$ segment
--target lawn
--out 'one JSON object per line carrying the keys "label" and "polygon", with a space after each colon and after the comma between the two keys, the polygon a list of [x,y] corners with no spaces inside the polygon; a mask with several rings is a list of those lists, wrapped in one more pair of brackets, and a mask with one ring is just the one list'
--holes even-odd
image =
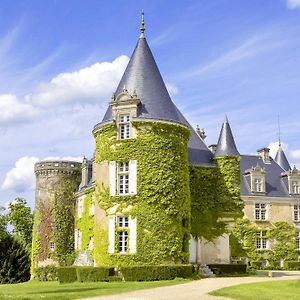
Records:
{"label": "lawn", "polygon": [[1,285],[0,283],[0,299],[7,299],[30,300],[28,299],[63,300],[76,299],[93,296],[107,295],[143,289],[174,285],[188,282],[191,280],[179,279],[174,279],[176,280],[144,282],[102,282],[78,283],[80,282],[65,284],[60,284],[57,282],[46,282],[32,281],[24,283],[7,285],[9,284]]}
{"label": "lawn", "polygon": [[220,289],[212,292],[209,294],[216,296],[222,296],[229,297],[233,299],[246,300],[282,300],[286,299],[291,300],[300,300],[300,280],[292,280],[288,281],[282,281],[268,282],[245,284]]}

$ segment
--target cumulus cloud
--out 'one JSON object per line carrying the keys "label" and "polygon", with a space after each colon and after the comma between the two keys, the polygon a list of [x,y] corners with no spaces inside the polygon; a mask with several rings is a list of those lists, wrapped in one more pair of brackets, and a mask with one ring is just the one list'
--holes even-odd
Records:
{"label": "cumulus cloud", "polygon": [[18,192],[22,192],[29,189],[34,189],[35,182],[34,173],[34,165],[39,159],[36,157],[32,157],[24,156],[17,160],[14,167],[6,173],[6,175],[3,183],[2,184],[1,188],[7,190],[14,190]]}
{"label": "cumulus cloud", "polygon": [[178,90],[177,86],[174,86],[176,85],[170,83],[166,83],[166,87],[168,91],[171,96],[178,94]]}
{"label": "cumulus cloud", "polygon": [[[270,156],[273,158],[275,158],[276,154],[278,150],[279,144],[278,140],[277,142],[271,142],[268,146],[268,147],[270,150]],[[284,143],[281,143],[282,149],[286,152],[288,152],[288,145]]]}
{"label": "cumulus cloud", "polygon": [[93,103],[109,97],[114,89],[117,85],[122,75],[129,60],[129,57],[123,55],[117,58],[112,62],[104,62],[95,64],[72,73],[62,73],[53,78],[50,82],[41,84],[35,92],[35,93],[26,96],[26,102],[29,103],[40,106],[54,106],[79,103],[83,105],[89,103]]}
{"label": "cumulus cloud", "polygon": [[287,7],[292,10],[295,9],[300,9],[300,0],[287,0]]}
{"label": "cumulus cloud", "polygon": [[32,106],[31,104],[27,103],[22,103],[22,102],[18,100],[16,96],[11,94],[2,94],[4,95],[0,95],[0,112],[1,110],[0,119],[0,124],[5,124],[13,122],[19,122],[32,119],[36,116],[38,115],[38,109]]}
{"label": "cumulus cloud", "polygon": [[0,125],[4,125],[18,122],[27,122],[41,116],[44,113],[50,114],[49,108],[56,111],[59,108],[67,105],[72,106],[79,104],[83,106],[87,104],[101,104],[108,100],[118,83],[128,63],[129,58],[123,54],[111,62],[100,62],[74,72],[66,73],[62,73],[53,78],[50,82],[40,84],[36,90],[32,93],[25,96],[24,99],[18,99],[15,95],[9,94],[4,94],[0,95]]}
{"label": "cumulus cloud", "polygon": [[[1,186],[2,190],[13,190],[17,192],[23,192],[29,190],[33,190],[35,187],[35,180],[34,167],[35,163],[42,159],[35,157],[24,156],[20,158],[16,161],[15,165],[12,169],[7,172],[4,180]],[[57,156],[53,157],[47,157],[42,160],[66,160],[73,161],[82,162],[83,157],[60,157]]]}

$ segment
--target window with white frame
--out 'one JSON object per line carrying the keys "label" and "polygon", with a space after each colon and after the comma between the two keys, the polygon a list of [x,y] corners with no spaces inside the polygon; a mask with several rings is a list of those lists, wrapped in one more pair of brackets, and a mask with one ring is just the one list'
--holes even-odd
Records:
{"label": "window with white frame", "polygon": [[78,202],[77,211],[78,218],[81,218],[82,216],[84,207],[83,198],[79,198]]}
{"label": "window with white frame", "polygon": [[296,249],[299,250],[300,250],[300,232],[298,232],[297,231],[295,240],[296,244]]}
{"label": "window with white frame", "polygon": [[262,178],[255,178],[254,181],[254,191],[257,192],[263,192],[262,183]]}
{"label": "window with white frame", "polygon": [[119,138],[122,139],[129,139],[130,137],[130,116],[128,115],[120,115],[119,118]]}
{"label": "window with white frame", "polygon": [[267,244],[266,231],[260,231],[256,233],[256,249],[267,249]]}
{"label": "window with white frame", "polygon": [[129,162],[123,162],[125,163],[120,163],[118,166],[118,194],[121,195],[128,194],[129,192]]}
{"label": "window with white frame", "polygon": [[55,246],[54,242],[50,242],[50,251],[54,251],[55,250]]}
{"label": "window with white frame", "polygon": [[118,249],[119,253],[126,253],[128,248],[128,235],[129,225],[129,221],[128,217],[122,216],[118,216],[117,219],[117,223],[118,241]]}
{"label": "window with white frame", "polygon": [[268,220],[267,219],[267,208],[266,203],[255,203],[255,220],[262,221]]}
{"label": "window with white frame", "polygon": [[300,205],[294,205],[294,211],[293,218],[295,222],[300,222]]}
{"label": "window with white frame", "polygon": [[293,181],[291,182],[292,194],[299,194],[300,192],[299,181]]}

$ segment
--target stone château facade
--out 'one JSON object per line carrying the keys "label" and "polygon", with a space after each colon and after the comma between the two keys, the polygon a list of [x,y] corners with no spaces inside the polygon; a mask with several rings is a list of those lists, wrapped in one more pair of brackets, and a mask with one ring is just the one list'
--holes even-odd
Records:
{"label": "stone ch\u00e2teau facade", "polygon": [[[86,253],[95,266],[101,265],[185,263],[229,263],[232,257],[229,233],[233,229],[235,220],[244,215],[257,230],[253,243],[257,251],[265,250],[276,244],[276,240],[268,241],[264,233],[278,221],[286,221],[298,232],[300,219],[300,172],[291,168],[280,145],[276,159],[271,158],[267,148],[260,149],[257,155],[242,155],[238,152],[227,117],[223,124],[218,143],[208,148],[204,142],[204,133],[199,130],[194,130],[172,101],[158,69],[144,34],[145,28],[142,20],[140,37],[124,74],[110,102],[102,121],[93,128],[96,147],[93,159],[84,159],[82,163],[59,161],[43,161],[36,164],[36,210],[33,236],[32,269],[47,264],[69,264],[79,254]],[[299,233],[293,239],[296,248],[300,248]]]}

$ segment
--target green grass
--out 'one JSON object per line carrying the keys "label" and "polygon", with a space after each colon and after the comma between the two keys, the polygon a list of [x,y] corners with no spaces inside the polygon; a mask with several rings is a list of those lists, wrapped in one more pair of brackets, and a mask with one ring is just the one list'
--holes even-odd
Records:
{"label": "green grass", "polygon": [[246,300],[286,300],[284,299],[293,300],[300,300],[300,280],[291,280],[287,281],[280,281],[268,282],[245,284],[220,289],[212,292],[209,294],[216,296],[222,296],[229,297],[233,299]]}
{"label": "green grass", "polygon": [[174,285],[188,282],[191,280],[179,279],[164,281],[140,282],[93,282],[61,284],[57,282],[45,282],[33,281],[17,284],[6,284],[0,285],[0,299],[10,299],[27,300],[31,299],[56,300],[62,300],[77,299],[86,297],[107,295],[120,293],[142,289],[153,288],[157,287]]}

